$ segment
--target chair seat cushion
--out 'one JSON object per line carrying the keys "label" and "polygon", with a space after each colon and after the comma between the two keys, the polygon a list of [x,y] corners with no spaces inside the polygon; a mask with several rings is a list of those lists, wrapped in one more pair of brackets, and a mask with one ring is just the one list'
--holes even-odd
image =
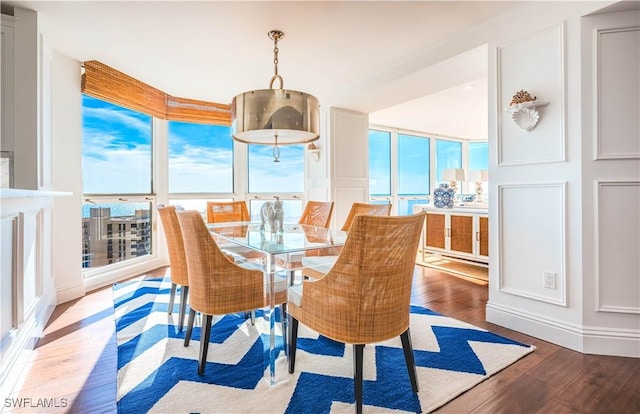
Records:
{"label": "chair seat cushion", "polygon": [[298,284],[293,286],[289,287],[288,296],[289,301],[290,301],[294,304],[299,307],[301,307],[301,300],[303,292],[303,284]]}
{"label": "chair seat cushion", "polygon": [[303,267],[307,267],[311,268],[317,272],[326,274],[332,268],[336,261],[338,256],[310,256],[302,258],[302,263]]}

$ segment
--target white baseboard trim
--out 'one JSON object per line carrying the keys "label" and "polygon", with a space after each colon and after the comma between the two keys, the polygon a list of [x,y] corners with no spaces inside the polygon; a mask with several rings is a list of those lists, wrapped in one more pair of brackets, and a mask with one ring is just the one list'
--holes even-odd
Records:
{"label": "white baseboard trim", "polygon": [[640,358],[640,330],[618,330],[610,328],[603,328],[585,327],[584,334],[584,353],[591,354],[616,356],[627,357]]}
{"label": "white baseboard trim", "polygon": [[582,334],[578,326],[569,325],[560,321],[550,319],[537,315],[524,312],[520,309],[513,308],[490,302],[486,304],[486,320],[491,323],[547,341],[579,352],[583,352],[583,345]]}
{"label": "white baseboard trim", "polygon": [[98,275],[84,278],[84,288],[86,292],[108,286],[114,283],[134,276],[139,275],[164,266],[168,265],[168,260],[161,258],[155,258],[153,259],[144,261],[127,266],[121,267],[112,271]]}
{"label": "white baseboard trim", "polygon": [[62,288],[56,290],[56,303],[61,304],[81,297],[85,295],[85,286],[81,281],[80,283],[70,286]]}
{"label": "white baseboard trim", "polygon": [[491,323],[547,341],[563,347],[587,354],[591,354],[640,358],[640,330],[625,330],[600,327],[590,327],[574,325],[525,312],[520,309],[512,308],[490,302],[486,305],[486,320]]}

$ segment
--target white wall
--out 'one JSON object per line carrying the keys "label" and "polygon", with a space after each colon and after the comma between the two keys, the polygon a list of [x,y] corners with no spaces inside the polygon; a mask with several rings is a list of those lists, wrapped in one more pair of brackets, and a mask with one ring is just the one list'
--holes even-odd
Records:
{"label": "white wall", "polygon": [[53,187],[59,191],[73,192],[73,196],[55,199],[55,213],[53,226],[56,242],[53,246],[53,273],[55,277],[58,304],[85,295],[80,257],[82,250],[82,223],[80,219],[82,207],[82,175],[81,171],[82,157],[81,132],[82,124],[82,106],[80,86],[81,67],[79,62],[57,53],[53,57],[53,79],[52,115],[54,127],[53,138]]}
{"label": "white wall", "polygon": [[330,165],[331,199],[335,202],[333,223],[337,228],[341,228],[354,202],[368,202],[369,198],[368,118],[367,114],[336,108],[330,108],[328,134],[330,141]]}
{"label": "white wall", "polygon": [[[585,107],[592,106],[592,76],[584,68],[589,65],[593,39],[583,32],[584,16],[613,3],[602,2],[529,2],[509,13],[470,30],[392,70],[397,78],[407,78],[430,65],[486,43],[489,50],[489,97],[490,193],[495,195],[490,201],[490,277],[487,321],[583,352],[640,357],[640,316],[638,310],[638,255],[619,255],[638,246],[637,211],[638,160],[618,160],[615,166],[610,162],[585,163],[592,152],[593,133],[585,126],[592,118]],[[516,126],[504,108],[508,107],[512,96],[522,88],[550,104],[539,108],[540,120],[534,131],[526,132]],[[626,205],[610,201],[600,213],[601,223],[615,217],[624,231],[596,233],[594,183],[596,177],[614,177],[626,185],[606,188],[613,197],[629,196]],[[604,148],[611,153],[617,144],[626,153],[637,153],[637,108],[630,105],[629,124],[610,135]],[[374,91],[360,91],[363,97],[382,91],[389,82],[391,71],[381,71],[367,79],[366,85]],[[603,277],[594,272],[596,252],[616,266]],[[613,233],[620,239],[618,248],[597,241],[602,235],[613,239]],[[545,288],[543,282],[545,271],[555,275],[554,288]],[[634,145],[626,139],[613,140],[617,136],[627,137],[635,133]],[[628,93],[639,91],[635,83],[629,82]],[[632,43],[627,52],[616,52],[622,55],[633,56]],[[628,67],[625,76],[634,73],[637,82],[637,70]],[[630,96],[606,96],[624,102]],[[618,61],[612,67],[626,64]]]}
{"label": "white wall", "polygon": [[38,190],[38,154],[37,150],[39,126],[38,119],[38,87],[39,83],[38,44],[38,17],[35,11],[16,8],[14,15],[16,19],[14,30],[14,37],[16,44],[14,51],[15,66],[14,75],[14,117],[14,148],[15,152],[14,169],[14,184],[15,188]]}
{"label": "white wall", "polygon": [[582,177],[583,230],[585,242],[583,246],[583,311],[584,351],[588,353],[612,353],[637,357],[640,353],[639,337],[640,313],[640,76],[640,10],[621,13],[613,13],[586,17],[581,20],[582,62]]}
{"label": "white wall", "polygon": [[321,131],[320,138],[316,144],[320,150],[320,156],[318,162],[311,159],[306,159],[306,176],[305,195],[308,200],[329,200],[334,201],[334,212],[332,218],[332,228],[341,228],[348,214],[353,202],[369,202],[368,157],[368,116],[364,113],[331,107],[326,110],[321,110]]}
{"label": "white wall", "polygon": [[[592,245],[596,236],[592,229],[591,212],[594,208],[594,199],[590,194],[594,179],[583,171],[584,151],[590,152],[591,135],[583,129],[590,116],[582,111],[591,99],[585,97],[584,85],[592,82],[588,73],[582,72],[585,47],[581,16],[584,8],[549,8],[543,13],[528,12],[525,26],[502,37],[496,37],[490,64],[490,90],[497,91],[490,101],[490,138],[490,159],[491,193],[498,196],[490,206],[491,238],[490,286],[487,320],[582,352],[640,357],[640,322],[637,297],[614,300],[634,305],[635,310],[604,315],[602,310],[594,311],[593,298],[604,293],[594,282]],[[540,100],[549,100],[549,105],[540,108],[540,121],[534,130],[527,132],[516,127],[503,108],[509,106],[511,95],[521,89],[527,89]],[[638,266],[628,265],[625,272],[619,272],[616,282],[629,288],[638,287]],[[638,232],[619,235],[622,243],[638,246]],[[544,272],[556,274],[555,289],[544,288]],[[626,222],[633,225],[637,219]]]}
{"label": "white wall", "polygon": [[52,222],[55,215],[53,197],[59,194],[39,190],[47,189],[47,181],[50,177],[50,152],[44,150],[50,147],[50,129],[43,128],[49,125],[51,105],[41,106],[42,99],[51,95],[44,85],[52,85],[50,67],[42,64],[49,55],[39,34],[37,17],[35,13],[23,10],[15,10],[13,45],[7,44],[14,52],[12,56],[8,49],[3,49],[3,67],[11,67],[14,78],[3,78],[3,87],[18,93],[3,96],[3,102],[16,107],[9,116],[3,116],[3,123],[13,123],[10,127],[3,125],[3,132],[11,132],[5,141],[15,143],[16,159],[15,184],[23,189],[0,189],[0,241],[2,253],[0,257],[0,280],[1,290],[0,331],[2,342],[0,346],[0,394],[8,396],[26,361],[25,349],[32,349],[43,330],[55,306],[55,285],[52,267],[52,246],[55,242]]}

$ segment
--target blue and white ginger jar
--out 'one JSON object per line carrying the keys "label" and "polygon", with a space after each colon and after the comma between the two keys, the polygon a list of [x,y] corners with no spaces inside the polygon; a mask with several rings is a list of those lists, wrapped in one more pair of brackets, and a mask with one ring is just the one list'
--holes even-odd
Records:
{"label": "blue and white ginger jar", "polygon": [[454,197],[455,191],[446,183],[442,183],[439,187],[434,190],[433,197],[433,203],[436,208],[452,208],[454,205]]}

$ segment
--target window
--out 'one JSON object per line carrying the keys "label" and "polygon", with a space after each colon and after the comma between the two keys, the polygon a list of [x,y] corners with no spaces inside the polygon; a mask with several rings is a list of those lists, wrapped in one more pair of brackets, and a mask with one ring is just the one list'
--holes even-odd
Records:
{"label": "window", "polygon": [[[82,216],[83,239],[82,266],[86,269],[93,269],[150,255],[152,251],[152,218],[151,213],[153,204],[152,191],[152,117],[96,99],[83,94],[83,146],[82,150],[84,199],[88,201],[83,205]],[[114,239],[118,253],[114,254]]]}
{"label": "window", "polygon": [[[488,170],[488,142],[469,142],[468,166],[469,165],[468,171],[483,170]],[[469,193],[473,194],[476,193],[475,183],[468,179]],[[485,202],[488,195],[487,183],[483,182],[481,187]]]}
{"label": "window", "polygon": [[486,143],[469,143],[469,159],[463,157],[463,150],[467,152],[467,144],[460,141],[445,139],[434,139],[416,134],[401,133],[396,130],[378,127],[369,131],[369,189],[370,195],[369,202],[376,203],[392,202],[394,215],[404,215],[413,214],[413,207],[417,204],[429,204],[431,191],[442,182],[442,173],[445,168],[463,168],[463,161],[474,167],[486,166],[488,162],[488,152]]}
{"label": "window", "polygon": [[83,94],[83,146],[82,151],[83,173],[83,194],[148,194],[152,193],[151,182],[152,163],[151,158],[152,120],[150,116],[139,113],[88,96]]}
{"label": "window", "polygon": [[391,133],[385,131],[369,130],[369,191],[371,196],[387,196],[391,195]]}
{"label": "window", "polygon": [[277,196],[283,201],[284,221],[297,221],[302,214],[304,187],[304,166],[305,160],[304,145],[288,145],[279,147],[280,153],[279,162],[274,162],[274,146],[249,144],[248,149],[248,185],[250,201],[248,205],[252,220],[260,220],[260,210],[263,203],[272,200]]}
{"label": "window", "polygon": [[233,193],[233,143],[229,126],[209,125],[170,121],[168,125],[169,193],[173,194],[182,193]]}
{"label": "window", "polygon": [[304,193],[304,145],[289,145],[279,147],[280,153],[279,162],[274,162],[273,146],[265,145],[256,145],[250,144],[248,148],[248,187],[250,193]]}
{"label": "window", "polygon": [[427,204],[430,191],[430,175],[429,171],[430,157],[430,139],[411,135],[398,134],[398,192],[398,203],[397,214],[402,215],[413,214],[413,205],[418,204]]}
{"label": "window", "polygon": [[488,142],[469,142],[469,170],[488,170]]}
{"label": "window", "polygon": [[444,169],[462,168],[462,143],[460,142],[445,140],[436,140],[436,180],[443,183],[442,176]]}

